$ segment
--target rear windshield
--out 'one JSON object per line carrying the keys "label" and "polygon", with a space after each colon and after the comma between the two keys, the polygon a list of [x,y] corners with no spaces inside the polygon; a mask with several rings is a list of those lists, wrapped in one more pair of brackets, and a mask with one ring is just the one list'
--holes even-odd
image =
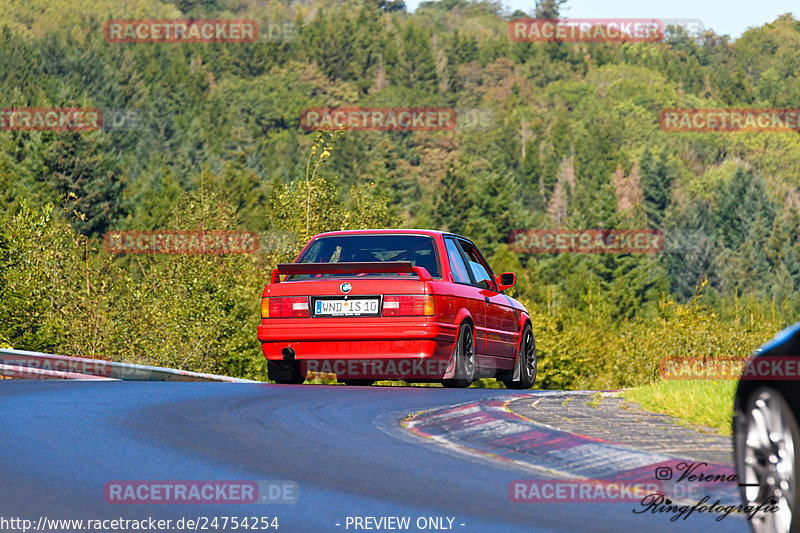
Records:
{"label": "rear windshield", "polygon": [[[296,262],[301,263],[376,262],[403,261],[410,261],[412,265],[424,267],[435,278],[441,278],[439,263],[433,238],[429,236],[413,235],[377,235],[338,235],[317,238]],[[291,275],[288,279],[305,279],[324,276],[322,275]],[[366,274],[371,277],[396,277],[411,274]],[[350,277],[356,274],[325,274],[324,277]]]}

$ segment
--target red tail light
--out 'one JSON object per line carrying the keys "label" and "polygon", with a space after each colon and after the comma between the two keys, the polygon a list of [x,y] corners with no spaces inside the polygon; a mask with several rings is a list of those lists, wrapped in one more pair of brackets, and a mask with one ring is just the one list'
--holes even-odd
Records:
{"label": "red tail light", "polygon": [[[309,306],[307,297],[270,297],[268,308],[262,305],[262,318],[280,318],[303,317],[310,317]],[[266,317],[264,311],[268,309]]]}
{"label": "red tail light", "polygon": [[383,305],[382,316],[431,316],[435,315],[434,295],[385,295],[383,301]]}

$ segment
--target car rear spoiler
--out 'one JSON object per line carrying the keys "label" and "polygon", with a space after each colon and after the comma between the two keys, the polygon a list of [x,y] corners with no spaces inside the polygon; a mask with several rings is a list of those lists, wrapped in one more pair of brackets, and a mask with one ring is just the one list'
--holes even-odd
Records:
{"label": "car rear spoiler", "polygon": [[272,271],[271,283],[280,283],[280,275],[305,274],[337,274],[402,273],[414,273],[418,275],[420,281],[429,281],[433,279],[429,272],[424,267],[414,266],[408,261],[396,261],[392,262],[350,262],[328,263],[281,263]]}

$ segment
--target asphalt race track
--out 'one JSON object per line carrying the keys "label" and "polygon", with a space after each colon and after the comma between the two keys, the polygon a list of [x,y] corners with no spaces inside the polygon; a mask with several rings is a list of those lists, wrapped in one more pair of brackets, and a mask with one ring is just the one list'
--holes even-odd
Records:
{"label": "asphalt race track", "polygon": [[[278,517],[279,533],[314,531],[365,531],[346,524],[348,517],[410,516],[410,531],[419,531],[415,522],[421,517],[450,517],[453,532],[533,531],[654,533],[663,531],[748,532],[745,521],[731,517],[718,522],[708,515],[693,515],[686,520],[670,521],[670,515],[634,515],[632,504],[606,503],[515,503],[509,500],[509,482],[537,476],[514,465],[461,454],[411,434],[398,423],[403,416],[432,408],[503,396],[503,390],[394,387],[297,386],[203,383],[10,381],[0,384],[0,517],[77,519],[146,518]],[[296,482],[299,492],[296,503],[232,505],[108,504],[103,496],[106,483],[120,480],[235,480]]]}

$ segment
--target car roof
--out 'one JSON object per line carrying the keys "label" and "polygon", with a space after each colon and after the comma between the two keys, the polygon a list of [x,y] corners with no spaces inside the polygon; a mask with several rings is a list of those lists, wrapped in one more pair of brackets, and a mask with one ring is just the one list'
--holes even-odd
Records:
{"label": "car roof", "polygon": [[363,230],[346,230],[327,232],[316,235],[314,238],[324,236],[347,235],[358,235],[381,234],[413,234],[435,236],[442,236],[446,235],[460,237],[458,235],[445,231],[426,229],[365,229]]}

